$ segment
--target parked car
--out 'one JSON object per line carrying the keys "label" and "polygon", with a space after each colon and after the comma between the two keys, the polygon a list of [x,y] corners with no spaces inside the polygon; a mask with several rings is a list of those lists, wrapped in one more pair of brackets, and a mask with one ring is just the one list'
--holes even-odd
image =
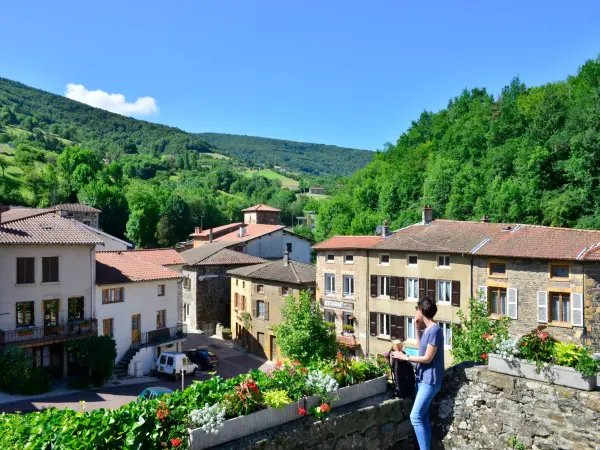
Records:
{"label": "parked car", "polygon": [[214,353],[210,351],[203,349],[195,349],[191,350],[185,351],[185,353],[191,361],[199,366],[201,370],[216,369],[218,365],[219,361],[218,356]]}
{"label": "parked car", "polygon": [[174,391],[166,387],[156,386],[152,387],[149,387],[143,390],[138,397],[137,401],[146,400],[150,400],[158,397],[164,394],[173,392]]}
{"label": "parked car", "polygon": [[160,355],[157,361],[156,366],[157,376],[160,377],[167,375],[171,376],[178,380],[180,380],[182,368],[186,375],[195,375],[198,368],[197,364],[192,363],[185,353],[179,352],[165,352]]}

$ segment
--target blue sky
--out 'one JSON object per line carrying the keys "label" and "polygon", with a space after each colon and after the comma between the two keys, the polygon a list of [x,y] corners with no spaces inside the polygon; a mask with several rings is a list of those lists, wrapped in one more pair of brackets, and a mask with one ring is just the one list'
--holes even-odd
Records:
{"label": "blue sky", "polygon": [[[0,75],[64,96],[67,84],[124,95],[129,103],[140,97],[151,97],[158,110],[143,118],[195,132],[208,131],[261,136],[372,149],[381,148],[386,141],[394,141],[424,109],[437,111],[464,88],[485,87],[495,94],[517,74],[529,86],[562,79],[576,72],[578,65],[600,53],[600,1],[467,1],[453,0],[421,2],[402,0],[355,1],[271,0],[119,1],[105,0],[101,2],[59,1],[4,2],[1,25],[4,44],[0,50]],[[146,99],[135,112],[152,111],[151,99]]]}

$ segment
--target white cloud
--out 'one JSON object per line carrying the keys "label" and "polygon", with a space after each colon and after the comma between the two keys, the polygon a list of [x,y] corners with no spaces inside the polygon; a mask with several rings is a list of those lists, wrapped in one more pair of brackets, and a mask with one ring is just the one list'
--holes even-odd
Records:
{"label": "white cloud", "polygon": [[111,94],[100,90],[90,91],[80,84],[67,83],[65,94],[67,98],[74,100],[102,109],[127,116],[147,116],[157,114],[159,110],[154,98],[150,97],[140,97],[134,102],[127,102],[125,96],[121,94]]}

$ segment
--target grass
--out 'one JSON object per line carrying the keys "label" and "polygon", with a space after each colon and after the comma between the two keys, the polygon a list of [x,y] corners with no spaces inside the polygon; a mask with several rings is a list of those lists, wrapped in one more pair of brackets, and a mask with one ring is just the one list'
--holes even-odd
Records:
{"label": "grass", "polygon": [[228,160],[231,159],[231,158],[225,155],[214,153],[202,153],[202,155],[207,155],[215,159],[224,159]]}
{"label": "grass", "polygon": [[245,173],[250,174],[255,174],[260,175],[268,179],[277,179],[281,181],[282,188],[296,190],[299,186],[299,182],[283,175],[270,169],[263,169],[261,170],[250,170]]}
{"label": "grass", "polygon": [[304,194],[301,194],[311,198],[318,200],[322,200],[330,198],[332,196],[325,194],[315,194],[308,193]]}

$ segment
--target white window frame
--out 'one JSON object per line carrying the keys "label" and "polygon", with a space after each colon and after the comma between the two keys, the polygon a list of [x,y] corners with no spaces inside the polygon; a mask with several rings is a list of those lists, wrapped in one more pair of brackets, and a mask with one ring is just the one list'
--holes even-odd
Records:
{"label": "white window frame", "polygon": [[389,298],[390,296],[390,291],[391,277],[386,275],[382,275],[384,276],[378,276],[378,297],[383,298]]}
{"label": "white window frame", "polygon": [[[330,273],[326,273],[324,276],[324,292],[326,296],[331,296],[335,295],[335,274]],[[329,290],[328,287],[328,280],[330,280],[329,283]]]}
{"label": "white window frame", "polygon": [[[354,297],[354,276],[352,275],[343,275],[343,296],[346,298],[350,298]],[[347,281],[350,288],[351,286],[351,289],[347,289]]]}
{"label": "white window frame", "polygon": [[[438,268],[449,269],[451,264],[451,259],[450,255],[445,254],[441,254],[437,256],[437,266]],[[441,259],[445,263],[447,262],[447,264],[439,264]]]}
{"label": "white window frame", "polygon": [[[261,300],[257,300],[256,303],[256,310],[257,318],[259,318],[264,319],[265,317],[266,308],[265,305],[265,301]],[[262,305],[262,315],[261,313],[261,309],[258,305]]]}
{"label": "white window frame", "polygon": [[335,255],[333,254],[326,254],[325,261],[326,259],[326,263],[333,264],[331,263],[335,263]]}
{"label": "white window frame", "polygon": [[[444,304],[448,305],[451,304],[452,294],[452,282],[449,280],[436,280],[436,304]],[[443,296],[440,294],[445,294],[447,300],[439,300]],[[442,288],[443,285],[446,288]]]}
{"label": "white window frame", "polygon": [[[452,347],[452,331],[451,326],[452,324],[448,322],[438,321],[438,323],[442,329],[443,333],[444,341],[444,348],[449,349],[453,348]],[[447,339],[449,333],[450,344],[447,343]]]}
{"label": "white window frame", "polygon": [[[406,278],[406,287],[405,285],[406,293],[406,300],[409,301],[418,301],[419,297],[419,279],[417,278]],[[413,286],[413,293],[412,291],[413,296],[411,296],[411,290],[409,287],[412,282]]]}
{"label": "white window frame", "polygon": [[406,340],[409,341],[415,341],[416,339],[416,332],[415,319],[414,317],[406,316],[405,321],[405,330]]}
{"label": "white window frame", "polygon": [[[408,254],[406,260],[407,266],[412,267],[417,267],[418,265],[418,259],[419,259],[417,254]],[[417,258],[417,262],[413,264],[411,263],[410,262],[410,258],[413,257]]]}
{"label": "white window frame", "polygon": [[389,339],[391,330],[391,315],[384,313],[378,313],[378,336],[384,338]]}
{"label": "white window frame", "polygon": [[[391,261],[391,258],[390,254],[381,254],[379,257],[379,265],[382,266],[389,266]],[[384,262],[382,258],[387,257],[388,261],[389,262]]]}
{"label": "white window frame", "polygon": [[[352,254],[345,254],[344,257],[344,264],[348,264],[349,265],[354,264],[354,255]],[[348,260],[348,258],[349,257],[352,259]]]}

